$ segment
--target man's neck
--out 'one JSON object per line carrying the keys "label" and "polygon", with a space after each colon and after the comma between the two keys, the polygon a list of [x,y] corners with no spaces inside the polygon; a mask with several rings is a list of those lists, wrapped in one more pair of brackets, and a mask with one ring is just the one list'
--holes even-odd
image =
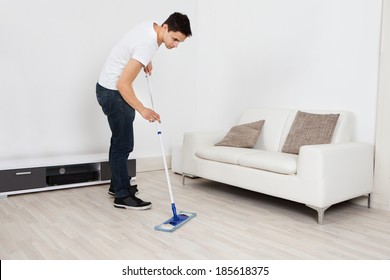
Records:
{"label": "man's neck", "polygon": [[153,27],[157,35],[157,40],[159,47],[162,44],[163,40],[163,28],[157,24],[155,23],[153,23]]}

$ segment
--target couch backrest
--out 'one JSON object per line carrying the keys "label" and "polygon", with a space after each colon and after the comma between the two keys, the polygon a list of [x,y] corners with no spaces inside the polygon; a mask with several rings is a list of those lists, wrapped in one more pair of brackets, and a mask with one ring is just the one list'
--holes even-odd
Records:
{"label": "couch backrest", "polygon": [[262,129],[256,144],[253,148],[260,149],[270,151],[279,151],[280,144],[285,127],[287,123],[292,112],[292,110],[288,109],[248,109],[243,112],[239,121],[239,124],[243,124],[260,120],[265,120],[264,125]]}
{"label": "couch backrest", "polygon": [[[248,109],[243,112],[238,123],[242,124],[261,120],[265,120],[265,122],[256,144],[253,148],[271,151],[281,151],[294,120],[298,110],[292,109],[285,109],[262,108],[258,109]],[[349,142],[352,140],[353,122],[353,115],[351,112],[330,110],[306,110],[300,109],[300,111],[311,113],[324,114],[340,114],[332,139],[332,143],[338,143]]]}

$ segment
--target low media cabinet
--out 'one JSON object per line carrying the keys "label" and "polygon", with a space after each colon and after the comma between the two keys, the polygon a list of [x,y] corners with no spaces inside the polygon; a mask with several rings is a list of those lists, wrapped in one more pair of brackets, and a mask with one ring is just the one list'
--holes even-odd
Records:
{"label": "low media cabinet", "polygon": [[[42,158],[14,160],[0,161],[0,197],[3,198],[12,195],[33,192],[94,185],[105,184],[110,183],[111,173],[109,166],[107,154],[91,154],[87,155],[67,156],[62,157]],[[136,159],[128,159],[128,168],[129,176],[135,177],[136,173]]]}

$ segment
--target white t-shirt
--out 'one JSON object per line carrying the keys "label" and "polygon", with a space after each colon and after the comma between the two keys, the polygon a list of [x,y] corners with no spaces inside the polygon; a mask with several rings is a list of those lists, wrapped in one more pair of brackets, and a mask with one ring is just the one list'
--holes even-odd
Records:
{"label": "white t-shirt", "polygon": [[116,84],[123,71],[124,68],[132,57],[145,66],[151,61],[153,56],[158,49],[157,34],[153,27],[153,22],[149,21],[138,25],[127,33],[117,44],[112,50],[109,55],[101,72],[99,79],[99,84],[108,89],[117,90]]}

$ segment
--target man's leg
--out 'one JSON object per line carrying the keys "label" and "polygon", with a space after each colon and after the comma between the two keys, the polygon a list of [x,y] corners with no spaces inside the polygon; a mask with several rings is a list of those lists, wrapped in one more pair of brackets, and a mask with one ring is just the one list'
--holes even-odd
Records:
{"label": "man's leg", "polygon": [[104,112],[107,116],[112,134],[109,155],[109,163],[111,171],[111,183],[115,193],[115,197],[114,206],[123,208],[142,209],[147,209],[151,207],[151,202],[144,202],[136,197],[129,191],[130,185],[127,166],[128,162],[128,157],[133,148],[134,143],[133,132],[133,123],[135,115],[135,110],[125,102],[118,91],[108,90],[97,85],[97,92],[98,100],[103,109]]}

